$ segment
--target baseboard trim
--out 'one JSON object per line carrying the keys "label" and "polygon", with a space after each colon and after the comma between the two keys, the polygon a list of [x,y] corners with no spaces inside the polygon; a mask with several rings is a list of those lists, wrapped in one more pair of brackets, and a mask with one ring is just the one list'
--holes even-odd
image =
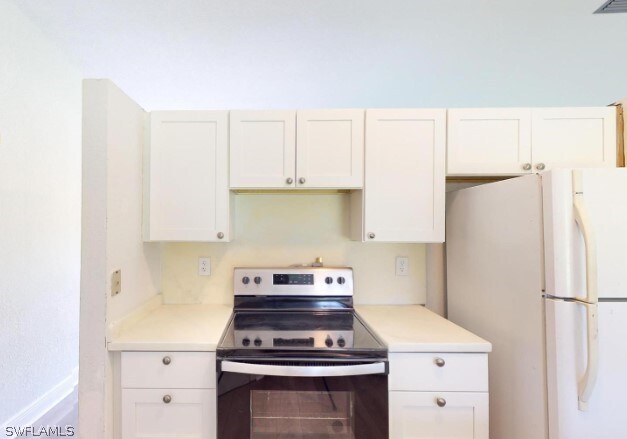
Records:
{"label": "baseboard trim", "polygon": [[78,382],[78,367],[76,367],[69,376],[61,381],[29,405],[10,418],[5,422],[1,424],[1,431],[4,431],[5,427],[10,426],[31,426],[57,405],[62,400],[72,393]]}

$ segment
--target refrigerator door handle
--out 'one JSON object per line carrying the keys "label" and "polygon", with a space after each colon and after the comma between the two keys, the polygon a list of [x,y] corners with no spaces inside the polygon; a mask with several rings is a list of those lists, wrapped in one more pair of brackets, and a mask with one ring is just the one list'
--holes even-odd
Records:
{"label": "refrigerator door handle", "polygon": [[597,260],[596,242],[588,211],[584,200],[583,177],[581,170],[573,170],[573,203],[575,220],[583,236],[585,248],[586,296],[580,303],[586,308],[587,329],[586,333],[587,345],[587,364],[585,372],[578,386],[578,409],[585,412],[588,407],[588,402],[596,383],[598,372],[599,355],[598,342],[598,317]]}
{"label": "refrigerator door handle", "polygon": [[586,293],[586,297],[580,300],[594,304],[598,302],[597,278],[597,255],[596,242],[588,211],[585,203],[583,189],[583,180],[581,170],[573,170],[573,203],[575,220],[581,231],[583,236],[585,248]]}
{"label": "refrigerator door handle", "polygon": [[581,411],[587,411],[588,407],[588,402],[596,384],[598,373],[599,354],[598,339],[598,315],[597,304],[590,304],[579,302],[582,305],[586,307],[587,333],[587,364],[585,372],[578,386],[578,409]]}

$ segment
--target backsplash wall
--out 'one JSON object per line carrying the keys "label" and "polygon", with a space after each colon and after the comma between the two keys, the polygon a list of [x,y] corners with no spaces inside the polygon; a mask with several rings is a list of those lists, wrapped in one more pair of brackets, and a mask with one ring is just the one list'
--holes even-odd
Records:
{"label": "backsplash wall", "polygon": [[[294,264],[310,264],[317,256],[323,256],[325,265],[345,265],[354,267],[356,290],[354,302],[364,304],[386,303],[393,304],[424,304],[426,300],[425,246],[421,244],[362,243],[349,240],[349,194],[240,194],[235,196],[234,217],[234,237],[231,243],[164,243],[162,249],[162,289],[165,303],[207,303],[232,304],[233,268],[237,266],[286,266]],[[395,276],[395,256],[409,256],[409,276]],[[197,272],[198,260],[201,256],[211,258],[211,276],[199,276]]]}

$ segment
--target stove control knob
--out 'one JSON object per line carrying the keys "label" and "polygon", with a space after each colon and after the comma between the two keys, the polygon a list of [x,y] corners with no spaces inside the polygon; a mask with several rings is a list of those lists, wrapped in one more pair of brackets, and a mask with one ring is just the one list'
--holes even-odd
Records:
{"label": "stove control knob", "polygon": [[345,339],[341,336],[340,336],[337,341],[338,346],[341,348],[345,347],[346,343]]}
{"label": "stove control knob", "polygon": [[261,339],[257,337],[254,341],[254,345],[258,347],[262,345],[262,341]]}
{"label": "stove control knob", "polygon": [[247,347],[248,346],[250,345],[250,339],[247,337],[245,337],[242,341],[243,346]]}
{"label": "stove control knob", "polygon": [[343,284],[345,283],[345,278],[340,276],[337,280],[338,284],[342,285]]}
{"label": "stove control knob", "polygon": [[246,285],[249,284],[250,280],[251,279],[247,276],[244,276],[242,279],[242,283]]}
{"label": "stove control knob", "polygon": [[329,285],[333,283],[333,278],[329,276],[328,275],[325,279],[325,283]]}
{"label": "stove control knob", "polygon": [[255,284],[259,285],[261,283],[262,279],[262,278],[258,276],[257,275],[254,279]]}
{"label": "stove control knob", "polygon": [[327,336],[326,340],[325,341],[325,345],[330,348],[331,347],[333,346],[333,341],[330,336]]}

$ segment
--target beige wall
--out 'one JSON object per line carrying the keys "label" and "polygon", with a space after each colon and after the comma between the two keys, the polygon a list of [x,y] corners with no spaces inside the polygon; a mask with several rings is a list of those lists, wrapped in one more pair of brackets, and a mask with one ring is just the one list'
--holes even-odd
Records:
{"label": "beige wall", "polygon": [[[317,194],[297,195],[241,194],[235,196],[235,237],[231,243],[173,243],[163,244],[162,255],[162,286],[165,303],[232,303],[232,279],[234,266],[284,266],[311,262],[318,256],[322,256],[326,265],[346,265],[354,267],[356,287],[355,299],[356,303],[425,303],[425,246],[418,244],[402,244],[362,243],[349,240],[349,194]],[[395,259],[396,255],[409,256],[410,275],[401,277],[395,276]],[[203,277],[196,274],[199,256],[211,256],[212,272],[211,277]]]}
{"label": "beige wall", "polygon": [[[160,271],[160,248],[157,243],[142,243],[142,157],[145,111],[109,80],[85,80],[83,88],[83,178],[80,327],[79,436],[83,438],[98,439],[114,437],[112,429],[112,354],[106,348],[107,326],[157,295],[159,291]],[[120,295],[111,298],[111,274],[118,269],[122,271],[122,286]]]}
{"label": "beige wall", "polygon": [[75,385],[78,362],[78,311],[79,307],[81,151],[81,84],[79,71],[57,47],[10,2],[0,2],[0,321],[0,425],[29,425]]}

